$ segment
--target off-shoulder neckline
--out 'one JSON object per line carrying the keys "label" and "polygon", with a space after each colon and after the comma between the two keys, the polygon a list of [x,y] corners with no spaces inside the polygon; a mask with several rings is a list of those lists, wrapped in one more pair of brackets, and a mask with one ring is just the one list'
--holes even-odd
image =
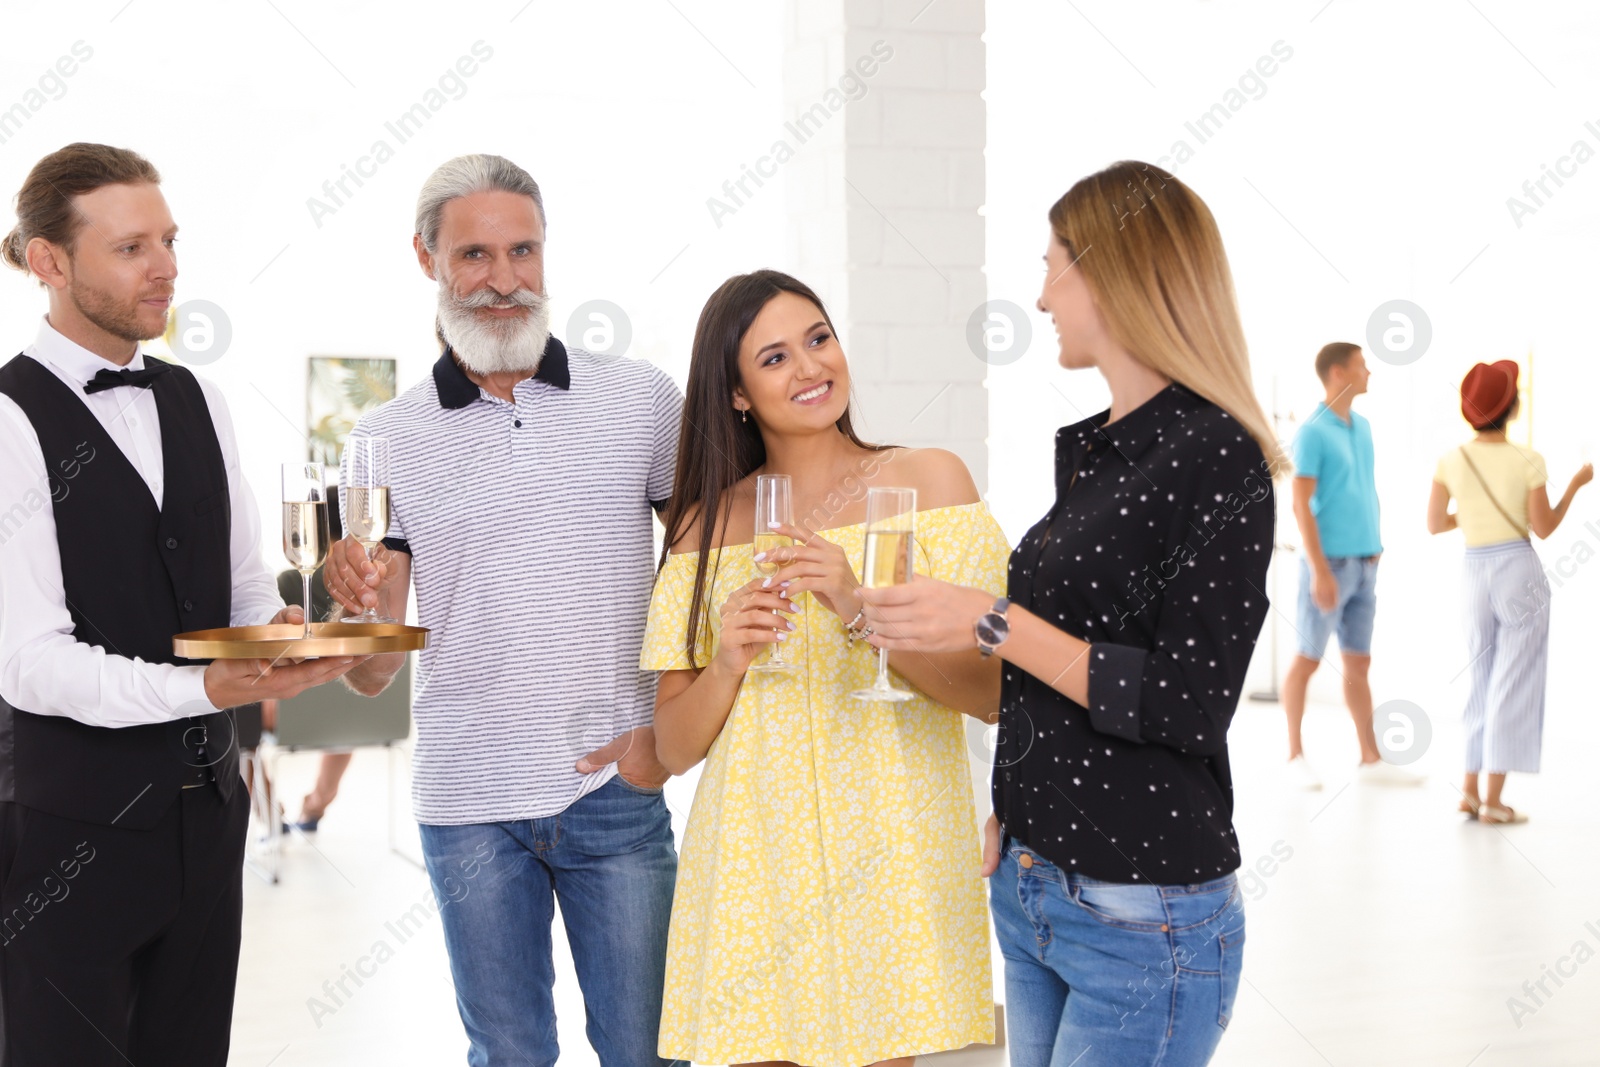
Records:
{"label": "off-shoulder neckline", "polygon": [[[982,500],[966,504],[950,505],[916,511],[919,521],[925,516],[971,508],[987,508],[986,502]],[[753,541],[713,547],[710,552],[716,553],[740,549],[753,550]],[[865,526],[865,521],[844,526],[825,528],[814,532],[824,534],[846,531]],[[669,552],[667,557],[669,561],[676,558],[697,556],[699,549],[678,553]]]}

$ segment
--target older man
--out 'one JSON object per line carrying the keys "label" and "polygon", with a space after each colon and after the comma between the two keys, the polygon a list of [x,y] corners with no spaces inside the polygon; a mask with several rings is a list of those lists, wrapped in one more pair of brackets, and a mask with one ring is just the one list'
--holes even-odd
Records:
{"label": "older man", "polygon": [[[656,1043],[676,856],[651,727],[655,681],[637,668],[653,576],[651,511],[670,495],[682,398],[668,377],[644,361],[599,359],[551,337],[544,274],[545,217],[539,187],[523,169],[496,155],[470,155],[444,163],[425,183],[418,201],[414,245],[422,271],[438,284],[437,330],[444,349],[428,378],[362,419],[352,433],[388,437],[392,453],[390,534],[370,564],[356,542],[341,542],[326,573],[330,592],[353,611],[371,604],[395,619],[405,615],[409,583],[416,583],[419,621],[434,632],[420,665],[413,798],[425,859],[441,911],[460,1013],[471,1041],[470,1064],[550,1064],[557,1059],[550,922],[558,899],[587,1007],[588,1037],[604,1065],[659,1064]],[[359,666],[347,679],[359,692],[379,693],[403,661],[388,655]]]}

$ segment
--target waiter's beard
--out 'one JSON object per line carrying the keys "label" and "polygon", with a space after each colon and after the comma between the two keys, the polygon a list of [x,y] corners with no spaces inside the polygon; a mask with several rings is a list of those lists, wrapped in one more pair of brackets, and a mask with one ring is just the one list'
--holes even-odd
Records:
{"label": "waiter's beard", "polygon": [[68,280],[67,294],[83,317],[95,326],[113,337],[136,344],[162,336],[165,331],[167,321],[164,312],[158,323],[154,319],[148,324],[141,323],[139,313],[142,306],[138,301],[172,295],[172,289],[139,295],[131,307],[119,303],[112,294],[74,277]]}
{"label": "waiter's beard", "polygon": [[[437,323],[439,333],[468,369],[479,375],[537,371],[550,336],[549,322],[550,312],[547,295],[522,287],[504,296],[488,286],[457,298],[446,280],[440,278]],[[501,303],[515,303],[527,309],[523,315],[509,319],[499,319],[482,314],[478,309]]]}

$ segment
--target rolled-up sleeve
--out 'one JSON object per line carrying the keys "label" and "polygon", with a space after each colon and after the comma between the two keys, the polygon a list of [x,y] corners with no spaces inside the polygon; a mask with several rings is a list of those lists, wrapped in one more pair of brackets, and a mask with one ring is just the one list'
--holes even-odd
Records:
{"label": "rolled-up sleeve", "polygon": [[1200,479],[1166,571],[1176,572],[1163,586],[1150,648],[1107,642],[1092,642],[1089,659],[1088,712],[1095,730],[1133,742],[1160,744],[1189,754],[1210,755],[1222,751],[1254,648],[1269,606],[1264,585],[1275,533],[1272,492],[1246,488],[1263,484],[1248,465],[1238,462],[1196,463]]}

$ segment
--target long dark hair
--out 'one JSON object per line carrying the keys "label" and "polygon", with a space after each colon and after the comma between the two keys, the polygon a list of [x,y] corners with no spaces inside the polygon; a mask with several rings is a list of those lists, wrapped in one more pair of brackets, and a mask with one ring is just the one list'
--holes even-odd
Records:
{"label": "long dark hair", "polygon": [[[824,304],[812,289],[790,275],[768,269],[731,277],[712,294],[703,309],[696,327],[676,459],[675,485],[663,518],[666,534],[659,566],[664,566],[670,547],[684,535],[697,515],[701,518],[695,579],[684,641],[692,665],[695,661],[697,639],[704,621],[709,554],[719,527],[725,526],[734,500],[728,490],[766,462],[765,444],[756,421],[740,419],[732,404],[733,391],[742,381],[738,360],[741,343],[760,311],[782,292],[794,293],[815,305],[837,337]],[[856,446],[876,451],[890,447],[865,443],[855,432],[849,407],[835,425]]]}

